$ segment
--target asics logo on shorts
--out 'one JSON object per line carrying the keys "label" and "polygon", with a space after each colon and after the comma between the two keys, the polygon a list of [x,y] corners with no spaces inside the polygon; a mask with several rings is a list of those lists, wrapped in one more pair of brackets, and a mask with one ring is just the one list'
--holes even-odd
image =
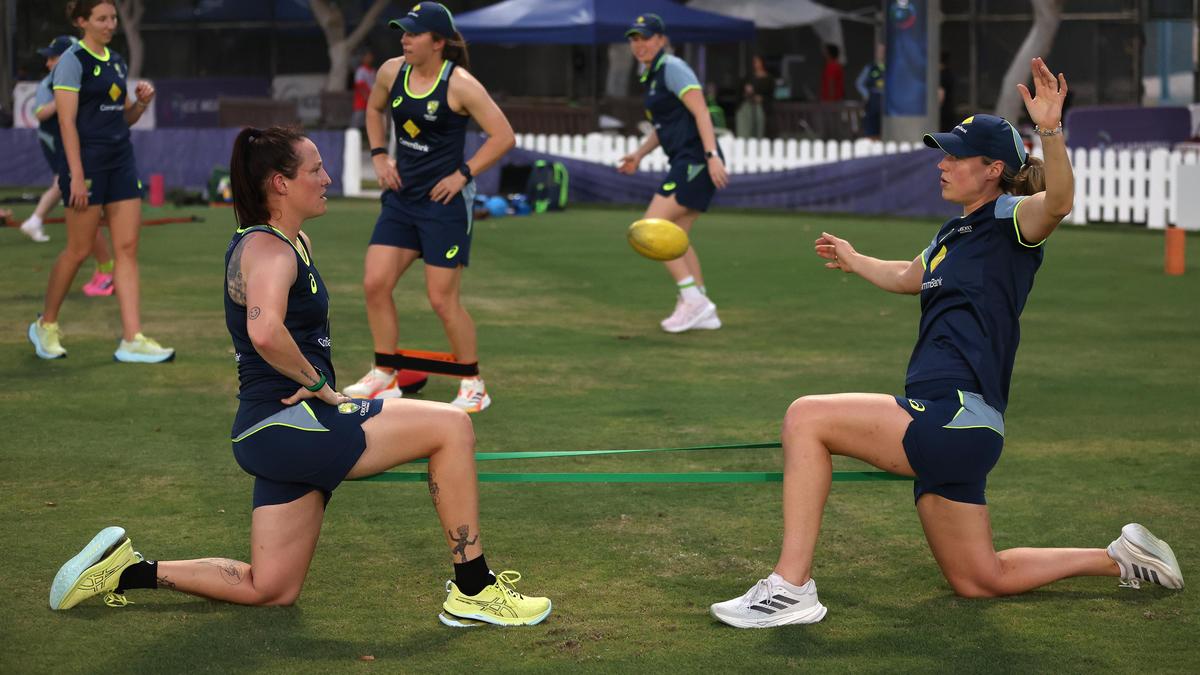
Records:
{"label": "asics logo on shorts", "polygon": [[908,399],[910,405],[915,411],[920,412],[924,412],[926,408],[925,408],[924,404],[912,399]]}
{"label": "asics logo on shorts", "polygon": [[456,256],[459,251],[459,246],[454,244],[445,254],[445,258],[448,260],[452,259]]}
{"label": "asics logo on shorts", "polygon": [[662,189],[667,192],[674,190],[678,185],[674,182],[670,182],[663,184]]}

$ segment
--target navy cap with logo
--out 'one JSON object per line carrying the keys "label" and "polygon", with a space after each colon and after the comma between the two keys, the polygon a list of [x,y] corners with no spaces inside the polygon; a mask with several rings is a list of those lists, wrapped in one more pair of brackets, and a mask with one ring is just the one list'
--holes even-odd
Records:
{"label": "navy cap with logo", "polygon": [[36,50],[39,55],[48,58],[60,56],[73,46],[77,42],[76,38],[65,35],[60,35],[52,40],[49,45],[43,48]]}
{"label": "navy cap with logo", "polygon": [[936,147],[957,158],[980,156],[1002,161],[1014,172],[1018,172],[1027,161],[1027,153],[1021,136],[1008,121],[1000,117],[984,114],[978,114],[965,119],[950,132],[927,134],[923,137],[924,144],[929,147]]}
{"label": "navy cap with logo", "polygon": [[648,13],[637,17],[625,34],[627,38],[635,34],[639,35],[644,38],[656,34],[665,34],[666,30],[664,21],[658,15]]}
{"label": "navy cap with logo", "polygon": [[417,4],[403,17],[391,20],[388,24],[390,28],[416,34],[430,32],[436,33],[443,37],[452,37],[457,31],[451,13],[444,5],[436,2],[422,2]]}

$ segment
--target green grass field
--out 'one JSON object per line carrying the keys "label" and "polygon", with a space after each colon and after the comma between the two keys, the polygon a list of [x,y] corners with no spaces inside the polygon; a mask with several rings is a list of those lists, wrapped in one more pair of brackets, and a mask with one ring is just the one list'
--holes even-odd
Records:
{"label": "green grass field", "polygon": [[[522,570],[521,589],[553,597],[555,611],[543,625],[527,629],[450,630],[435,620],[450,566],[423,484],[350,483],[332,501],[305,591],[294,608],[256,609],[214,603],[166,591],[131,591],[132,606],[115,611],[94,600],[61,614],[47,610],[48,585],[59,566],[104,525],[122,524],[139,550],[154,559],[218,556],[248,559],[251,479],[233,461],[228,440],[236,393],[235,365],[222,317],[223,255],[232,227],[231,211],[201,209],[208,222],[146,228],[141,245],[145,332],[178,349],[178,361],[166,366],[122,366],[111,361],[119,326],[115,298],[90,299],[77,290],[92,270],[82,270],[61,316],[70,358],[54,363],[36,359],[24,333],[40,308],[49,267],[65,237],[63,225],[50,226],[51,244],[32,245],[14,229],[0,232],[4,329],[0,332],[3,438],[0,454],[0,534],[10,595],[0,611],[0,671],[7,673],[137,672],[340,672],[531,671],[776,671],[791,667],[826,672],[1194,672],[1200,662],[1198,593],[1118,589],[1116,579],[1073,579],[1012,600],[968,601],[953,596],[924,544],[907,483],[835,483],[813,571],[830,614],[821,624],[762,631],[731,630],[708,617],[707,604],[735,596],[772,569],[780,540],[779,485],[482,484],[482,528],[493,568]],[[479,328],[483,369],[496,404],[475,419],[480,451],[635,448],[776,440],[785,407],[800,394],[846,391],[900,392],[919,317],[916,298],[886,295],[861,280],[823,269],[810,243],[825,228],[876,256],[909,259],[925,245],[937,222],[718,211],[702,219],[695,238],[725,329],[669,336],[657,328],[674,301],[662,266],[637,257],[624,242],[624,228],[641,210],[574,208],[564,214],[480,221],[464,295]],[[1200,237],[1188,243],[1192,270],[1177,279],[1162,275],[1162,235],[1128,227],[1065,228],[1053,237],[1026,312],[1007,420],[1008,442],[988,491],[997,546],[1107,546],[1124,523],[1137,519],[1171,543],[1193,583],[1200,583],[1200,441]],[[342,386],[359,377],[372,358],[359,281],[376,204],[341,201],[308,227],[318,264],[331,289],[334,353]],[[481,463],[483,471],[779,471],[779,450],[738,450]],[[443,349],[446,343],[415,271],[396,290],[403,341],[414,348]],[[422,395],[449,401],[457,383],[438,378]],[[147,218],[181,213],[147,208]]]}

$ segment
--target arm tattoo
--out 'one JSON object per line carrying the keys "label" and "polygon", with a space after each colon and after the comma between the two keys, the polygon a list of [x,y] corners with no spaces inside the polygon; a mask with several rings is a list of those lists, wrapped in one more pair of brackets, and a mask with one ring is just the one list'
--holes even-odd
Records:
{"label": "arm tattoo", "polygon": [[200,564],[212,566],[218,568],[221,577],[228,585],[237,585],[241,583],[243,579],[241,571],[239,567],[240,563],[234,560],[218,558],[211,558],[196,561]]}
{"label": "arm tattoo", "polygon": [[175,582],[170,581],[168,577],[164,576],[158,576],[157,579],[158,586],[161,588],[165,588],[175,590],[176,586]]}
{"label": "arm tattoo", "polygon": [[429,493],[433,503],[436,506],[440,504],[440,489],[434,478],[434,474],[431,470],[429,474],[428,485]]}
{"label": "arm tattoo", "polygon": [[260,308],[258,306],[254,306],[248,310],[248,314],[247,315],[249,320],[254,320],[258,318],[261,312]]}
{"label": "arm tattoo", "polygon": [[246,239],[241,239],[231,255],[226,271],[226,278],[227,292],[230,298],[237,304],[244,306],[246,301],[245,288],[245,281],[241,271],[241,259]]}
{"label": "arm tattoo", "polygon": [[448,534],[451,539],[456,544],[452,549],[452,555],[459,555],[462,563],[467,563],[466,548],[476,543],[478,539],[478,534],[472,539],[468,540],[469,532],[469,525],[460,525],[457,529],[457,536],[448,530]]}

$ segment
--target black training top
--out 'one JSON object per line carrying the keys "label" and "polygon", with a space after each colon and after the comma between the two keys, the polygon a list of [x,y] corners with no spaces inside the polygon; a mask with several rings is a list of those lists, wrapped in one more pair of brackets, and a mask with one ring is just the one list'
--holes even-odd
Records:
{"label": "black training top", "polygon": [[[296,280],[289,290],[284,326],[310,363],[324,372],[331,387],[335,387],[335,375],[332,362],[328,315],[329,299],[327,289],[311,260],[311,256],[302,239],[297,243],[290,242],[282,232],[273,227],[262,225],[237,229],[224,256],[227,270],[233,252],[244,237],[253,232],[265,232],[287,241],[295,251],[297,266]],[[226,325],[233,342],[239,378],[239,409],[232,428],[234,438],[245,428],[285,408],[279,400],[292,396],[299,387],[297,382],[277,371],[257,353],[249,337],[247,325],[247,308],[233,301],[226,286],[224,304]]]}
{"label": "black training top", "polygon": [[390,103],[397,136],[396,158],[398,171],[402,184],[398,194],[408,200],[428,199],[429,192],[437,183],[457,170],[463,164],[466,129],[470,117],[452,111],[447,101],[450,76],[456,66],[452,61],[445,61],[433,88],[420,94],[410,91],[408,84],[411,66],[407,64],[403,65],[390,91]]}

